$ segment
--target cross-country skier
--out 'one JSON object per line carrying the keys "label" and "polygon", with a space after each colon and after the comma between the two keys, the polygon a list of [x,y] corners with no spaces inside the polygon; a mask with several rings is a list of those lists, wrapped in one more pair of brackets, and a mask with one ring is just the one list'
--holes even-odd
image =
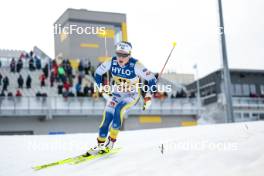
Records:
{"label": "cross-country skier", "polygon": [[[111,150],[115,143],[119,132],[122,125],[124,115],[126,111],[135,105],[138,101],[140,97],[139,82],[139,78],[143,78],[144,80],[148,81],[148,87],[150,91],[146,93],[144,100],[144,105],[143,109],[147,109],[151,102],[151,94],[156,90],[156,86],[157,80],[154,75],[147,69],[136,59],[131,56],[132,47],[131,43],[122,41],[116,45],[115,56],[108,60],[102,63],[96,70],[95,75],[95,79],[97,86],[102,88],[102,75],[109,71],[113,78],[114,82],[114,88],[110,91],[112,91],[112,97],[108,100],[103,114],[103,118],[99,128],[99,135],[97,138],[98,145],[91,149],[86,153],[93,155],[97,154],[100,150]],[[108,135],[110,129],[110,133],[108,137]],[[111,126],[109,130],[110,124]]]}

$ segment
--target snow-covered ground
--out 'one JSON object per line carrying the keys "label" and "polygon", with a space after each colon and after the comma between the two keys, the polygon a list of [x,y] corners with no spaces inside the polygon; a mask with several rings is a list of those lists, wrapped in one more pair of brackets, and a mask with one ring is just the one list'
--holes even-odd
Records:
{"label": "snow-covered ground", "polygon": [[[122,147],[122,150],[118,153],[109,157],[82,163],[78,165],[67,165],[57,166],[38,171],[34,171],[30,168],[33,166],[55,161],[82,153],[95,144],[97,134],[79,134],[57,135],[19,136],[0,136],[0,176],[87,176],[128,176],[132,175],[153,176],[159,175],[164,176],[170,175],[177,176],[264,176],[264,122],[252,122],[250,123],[244,123],[213,125],[209,125],[190,127],[159,129],[121,132],[116,146]],[[164,153],[160,152],[162,143],[164,147]]]}

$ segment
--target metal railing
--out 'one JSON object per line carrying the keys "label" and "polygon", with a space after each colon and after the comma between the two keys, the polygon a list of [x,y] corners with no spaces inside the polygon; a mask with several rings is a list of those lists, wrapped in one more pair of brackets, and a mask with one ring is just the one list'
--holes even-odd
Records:
{"label": "metal railing", "polygon": [[232,98],[233,102],[233,106],[236,107],[241,107],[256,108],[264,108],[264,98],[257,97],[251,98],[253,97],[234,97]]}
{"label": "metal railing", "polygon": [[[0,116],[46,116],[50,113],[52,116],[56,116],[79,115],[79,116],[86,115],[100,115],[103,113],[106,103],[104,99],[100,98],[97,100],[87,97],[70,97],[66,98],[60,97],[0,97]],[[143,102],[139,101],[135,107],[130,110],[130,114],[135,115],[147,114],[168,115],[196,115],[197,111],[196,99],[188,99],[170,99],[160,100],[154,99],[151,106],[148,110],[144,111],[142,110]]]}

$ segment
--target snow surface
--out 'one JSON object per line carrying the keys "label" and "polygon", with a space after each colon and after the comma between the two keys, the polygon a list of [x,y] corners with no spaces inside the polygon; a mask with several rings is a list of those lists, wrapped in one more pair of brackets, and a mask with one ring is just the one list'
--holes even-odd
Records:
{"label": "snow surface", "polygon": [[[264,176],[264,122],[258,122],[227,124],[198,126],[194,127],[185,127],[121,132],[116,146],[123,147],[119,153],[108,157],[82,163],[78,165],[67,165],[57,166],[38,171],[33,171],[31,167],[37,165],[43,164],[83,153],[96,142],[97,134],[42,135],[26,136],[1,136],[0,139],[0,176],[87,176],[129,176],[134,175],[155,176],[160,175],[165,176],[169,175],[176,176]],[[164,153],[160,152],[162,143],[164,147]]]}

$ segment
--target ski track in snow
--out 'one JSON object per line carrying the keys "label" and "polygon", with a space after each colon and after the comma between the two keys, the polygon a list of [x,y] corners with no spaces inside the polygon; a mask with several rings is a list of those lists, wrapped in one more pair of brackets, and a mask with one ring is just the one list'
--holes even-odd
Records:
{"label": "ski track in snow", "polygon": [[[44,169],[39,171],[35,171],[30,167],[56,161],[83,153],[88,149],[96,144],[97,133],[89,134],[46,135],[22,136],[0,136],[0,154],[1,158],[0,171],[0,176],[95,176],[139,176],[143,175],[160,176],[188,176],[192,175],[199,176],[264,176],[264,121],[257,122],[238,123],[230,124],[206,125],[201,126],[157,129],[132,131],[124,131],[120,133],[116,147],[123,148],[118,153],[94,160],[81,163],[77,165],[71,165],[67,164]],[[164,147],[164,154],[161,153],[161,143]]]}

